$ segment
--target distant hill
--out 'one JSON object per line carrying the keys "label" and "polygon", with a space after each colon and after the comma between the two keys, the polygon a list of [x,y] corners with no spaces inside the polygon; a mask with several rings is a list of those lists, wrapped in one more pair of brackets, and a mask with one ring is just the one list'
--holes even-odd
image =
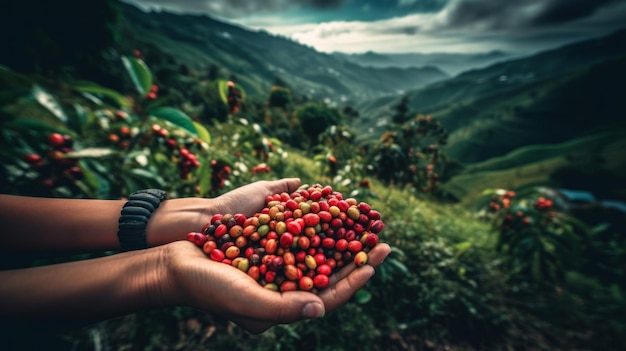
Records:
{"label": "distant hill", "polygon": [[[528,57],[495,64],[485,68],[469,71],[447,80],[435,83],[407,94],[410,110],[417,113],[430,114],[441,121],[450,132],[449,143],[444,149],[449,158],[466,166],[465,171],[455,175],[447,187],[457,198],[478,193],[485,187],[528,184],[554,181],[557,173],[562,181],[567,173],[563,169],[574,169],[581,172],[593,169],[615,176],[626,173],[626,157],[623,152],[617,152],[624,134],[605,134],[609,131],[624,130],[626,78],[626,31],[620,31],[608,36],[565,46]],[[362,140],[368,140],[382,132],[400,98],[385,97],[357,106],[364,119],[355,124]],[[619,182],[612,192],[626,199],[626,186]],[[596,182],[588,181],[587,189],[601,186]],[[563,154],[556,156],[550,150],[555,147]]]}
{"label": "distant hill", "polygon": [[485,67],[496,62],[507,60],[513,58],[513,55],[498,50],[485,53],[472,54],[454,53],[378,53],[370,51],[359,54],[350,54],[335,52],[333,55],[366,67],[386,68],[391,67],[407,68],[410,67],[425,67],[430,66],[439,68],[448,74],[452,76],[467,70]]}
{"label": "distant hill", "polygon": [[[624,83],[626,48],[626,31],[621,31],[607,37],[573,44],[528,57],[495,64],[483,69],[469,71],[455,77],[408,93],[410,109],[418,113],[431,114],[442,121],[450,133],[449,153],[453,158],[469,163],[483,160],[531,143],[561,142],[590,129],[588,122],[591,117],[597,126],[621,119],[625,108],[620,97],[625,89]],[[372,124],[384,125],[400,98],[385,97],[362,104],[359,108]],[[477,146],[477,140],[495,142],[496,150],[487,145]],[[370,134],[363,130],[363,137],[379,134],[383,127],[379,127]],[[560,128],[552,130],[558,124],[562,124]],[[506,139],[497,143],[498,138]],[[362,126],[369,123],[358,123]]]}
{"label": "distant hill", "polygon": [[164,12],[144,12],[129,4],[120,3],[126,22],[127,30],[139,46],[157,50],[177,65],[183,64],[195,70],[207,72],[212,65],[220,68],[224,74],[236,76],[248,94],[264,98],[277,77],[288,84],[296,94],[320,100],[327,99],[331,101],[352,103],[411,90],[448,78],[447,74],[435,67],[414,67],[400,68],[396,67],[369,69],[331,55],[318,52],[313,49],[290,40],[261,31],[255,31],[200,15],[183,15]]}

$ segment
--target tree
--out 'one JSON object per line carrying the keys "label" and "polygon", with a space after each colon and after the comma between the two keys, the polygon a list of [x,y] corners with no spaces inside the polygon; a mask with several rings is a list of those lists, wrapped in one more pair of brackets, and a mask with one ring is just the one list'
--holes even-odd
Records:
{"label": "tree", "polygon": [[291,93],[289,89],[281,86],[274,86],[271,91],[269,99],[269,105],[272,107],[286,108],[290,104],[292,100]]}
{"label": "tree", "polygon": [[395,113],[392,118],[393,123],[398,124],[402,124],[404,123],[408,120],[409,116],[408,103],[408,98],[405,94],[402,98],[398,104],[395,108]]}
{"label": "tree", "polygon": [[324,104],[316,103],[310,103],[305,105],[298,111],[298,115],[303,134],[308,137],[310,145],[314,145],[318,144],[318,136],[331,126],[336,125],[342,125],[342,115],[335,109],[330,108]]}

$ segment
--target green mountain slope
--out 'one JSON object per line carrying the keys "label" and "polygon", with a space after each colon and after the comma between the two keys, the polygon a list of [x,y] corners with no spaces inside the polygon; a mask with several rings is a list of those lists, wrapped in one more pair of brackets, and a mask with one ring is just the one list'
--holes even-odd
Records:
{"label": "green mountain slope", "polygon": [[[445,149],[447,156],[465,166],[464,170],[453,176],[444,189],[456,199],[474,199],[487,187],[516,187],[534,184],[551,184],[557,186],[569,186],[595,191],[613,197],[626,198],[626,188],[620,180],[626,172],[626,157],[623,153],[626,107],[623,96],[626,89],[626,30],[603,38],[577,43],[522,59],[496,64],[484,69],[469,71],[451,79],[433,84],[407,94],[411,111],[432,115],[440,120],[450,133],[449,142]],[[367,102],[358,106],[370,125],[371,131],[361,127],[361,139],[371,138],[384,130],[386,123],[399,99],[385,98]],[[363,126],[365,122],[356,125]]]}
{"label": "green mountain slope", "polygon": [[500,51],[494,51],[486,53],[473,54],[455,53],[378,53],[370,51],[364,53],[356,54],[334,53],[332,54],[363,66],[383,68],[388,67],[412,67],[435,66],[441,69],[452,76],[467,70],[482,67],[501,61],[511,59],[513,55]]}
{"label": "green mountain slope", "polygon": [[286,82],[296,94],[318,99],[329,99],[334,102],[345,101],[359,101],[415,89],[449,77],[436,67],[410,68],[384,68],[374,69],[366,68],[328,54],[320,53],[307,46],[261,31],[253,31],[204,16],[192,15],[181,15],[164,12],[154,12],[146,13],[130,5],[120,4],[129,30],[139,45],[156,48],[172,59],[174,64],[183,64],[200,71],[207,70],[214,65],[237,77],[250,95],[264,98],[277,77]]}
{"label": "green mountain slope", "polygon": [[612,128],[562,143],[526,146],[501,156],[467,166],[460,174],[456,175],[442,187],[453,198],[460,199],[468,205],[475,203],[485,188],[497,188],[514,189],[527,186],[542,185],[589,190],[601,198],[626,200],[626,188],[623,181],[623,176],[626,172],[626,158],[623,152],[626,148],[626,125],[622,122]]}
{"label": "green mountain slope", "polygon": [[[471,163],[497,156],[529,144],[562,142],[588,132],[590,128],[620,120],[625,108],[619,99],[624,89],[626,46],[626,30],[607,37],[568,46],[526,58],[497,64],[484,69],[467,72],[451,79],[436,83],[407,94],[411,110],[419,113],[430,114],[441,120],[451,134],[447,151],[450,157],[462,163]],[[362,113],[382,126],[368,134],[366,129],[361,131],[364,138],[379,134],[398,99],[386,98],[368,102],[359,106]]]}

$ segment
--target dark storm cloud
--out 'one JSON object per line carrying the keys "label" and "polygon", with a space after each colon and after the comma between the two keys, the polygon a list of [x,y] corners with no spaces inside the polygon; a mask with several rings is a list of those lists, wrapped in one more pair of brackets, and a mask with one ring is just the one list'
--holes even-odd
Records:
{"label": "dark storm cloud", "polygon": [[541,13],[536,16],[534,20],[534,24],[556,24],[586,17],[593,14],[599,9],[612,3],[617,2],[617,0],[553,0],[548,2]]}
{"label": "dark storm cloud", "polygon": [[130,3],[136,4],[144,8],[159,8],[181,12],[194,13],[202,13],[224,17],[235,17],[259,13],[265,13],[280,10],[284,10],[293,7],[301,7],[313,9],[331,9],[340,6],[344,0],[256,0],[252,1],[248,0],[124,0]]}
{"label": "dark storm cloud", "polygon": [[520,29],[530,27],[555,25],[586,18],[592,15],[602,8],[623,0],[519,0],[513,1],[491,0],[457,0],[450,3],[446,25],[453,27],[461,27],[468,26],[486,29]]}

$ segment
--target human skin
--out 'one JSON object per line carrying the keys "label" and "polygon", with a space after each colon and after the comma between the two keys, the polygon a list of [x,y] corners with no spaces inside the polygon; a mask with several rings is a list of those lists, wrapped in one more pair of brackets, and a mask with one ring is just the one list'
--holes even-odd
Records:
{"label": "human skin", "polygon": [[[188,232],[197,231],[216,213],[240,213],[252,215],[263,207],[267,194],[296,191],[300,184],[300,179],[290,179],[256,182],[239,188],[214,199],[194,198],[165,200],[149,220],[146,233],[149,249],[126,252],[99,258],[53,265],[0,272],[0,318],[26,322],[65,322],[72,323],[110,318],[144,309],[181,305],[190,306],[226,317],[251,333],[260,333],[277,324],[289,323],[308,318],[318,318],[346,303],[373,275],[375,269],[391,251],[387,244],[379,244],[369,252],[369,264],[358,268],[353,264],[348,265],[332,277],[330,286],[317,295],[309,292],[297,291],[279,293],[262,287],[246,274],[230,266],[207,259],[206,255],[193,244],[184,240]],[[46,199],[0,195],[0,226],[4,232],[0,237],[0,248],[16,252],[82,252],[120,249],[117,239],[117,220],[124,202],[119,200]]]}

